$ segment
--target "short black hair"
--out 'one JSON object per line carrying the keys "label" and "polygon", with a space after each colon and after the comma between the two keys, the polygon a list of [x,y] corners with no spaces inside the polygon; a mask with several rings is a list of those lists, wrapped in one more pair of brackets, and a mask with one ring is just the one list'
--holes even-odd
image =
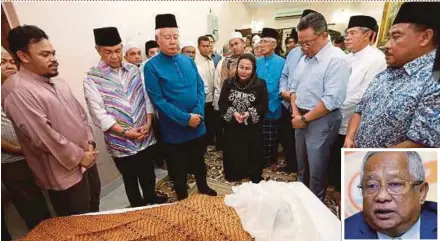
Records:
{"label": "short black hair", "polygon": [[41,29],[36,26],[32,25],[25,25],[19,26],[14,28],[10,30],[8,34],[7,39],[9,46],[10,51],[13,56],[18,61],[17,51],[28,52],[29,48],[29,44],[31,44],[39,42],[43,39],[49,39],[45,32]]}
{"label": "short black hair", "polygon": [[320,34],[324,32],[328,32],[327,23],[327,22],[323,15],[319,13],[310,13],[300,19],[300,21],[297,27],[298,31],[302,31],[309,28],[312,28],[316,34]]}
{"label": "short black hair", "polygon": [[334,42],[335,44],[339,44],[343,43],[345,39],[342,35],[339,35],[335,37]]}
{"label": "short black hair", "polygon": [[290,37],[294,39],[295,43],[299,42],[298,41],[298,34],[295,28],[292,28],[291,32]]}
{"label": "short black hair", "polygon": [[286,38],[284,42],[285,44],[286,46],[291,38],[292,39],[295,40],[293,38],[289,36],[289,37]]}
{"label": "short black hair", "polygon": [[206,41],[210,42],[209,38],[206,36],[200,36],[198,39],[198,45],[199,47],[202,41]]}

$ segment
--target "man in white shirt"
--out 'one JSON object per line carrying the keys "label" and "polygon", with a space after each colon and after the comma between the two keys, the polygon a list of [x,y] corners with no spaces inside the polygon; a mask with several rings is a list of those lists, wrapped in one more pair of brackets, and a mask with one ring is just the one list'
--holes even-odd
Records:
{"label": "man in white shirt", "polygon": [[128,43],[123,46],[124,58],[128,63],[136,65],[138,67],[141,65],[142,61],[142,57],[141,48],[134,42],[126,42]]}
{"label": "man in white shirt", "polygon": [[214,131],[213,120],[213,116],[214,110],[213,106],[214,84],[215,68],[213,59],[211,57],[210,40],[207,36],[202,36],[198,38],[198,46],[199,54],[196,55],[195,60],[196,65],[200,67],[199,69],[199,73],[204,83],[209,88],[205,89],[205,122],[207,131],[206,134],[206,145],[213,144]]}
{"label": "man in white shirt", "polygon": [[370,40],[374,33],[377,23],[375,19],[369,16],[358,15],[351,17],[346,31],[345,44],[346,48],[352,52],[347,55],[347,62],[350,68],[350,76],[348,85],[346,98],[341,109],[343,118],[339,132],[338,138],[332,150],[329,178],[329,183],[335,186],[337,191],[340,191],[340,180],[341,172],[340,168],[341,158],[341,154],[340,150],[343,146],[347,131],[348,124],[352,114],[354,113],[356,105],[358,104],[367,88],[376,75],[386,69],[385,55],[379,50],[370,46]]}

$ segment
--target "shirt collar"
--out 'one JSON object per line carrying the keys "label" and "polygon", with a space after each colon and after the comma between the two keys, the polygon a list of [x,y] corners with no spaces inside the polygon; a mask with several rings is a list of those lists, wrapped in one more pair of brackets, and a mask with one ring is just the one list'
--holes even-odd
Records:
{"label": "shirt collar", "polygon": [[333,43],[332,45],[331,41],[328,41],[326,45],[316,54],[312,58],[314,57],[315,58],[319,61],[318,62],[325,58],[326,57],[326,53],[329,49],[333,47]]}
{"label": "shirt collar", "polygon": [[404,65],[403,68],[409,76],[410,75],[411,75],[418,71],[421,68],[427,65],[430,65],[430,67],[432,70],[435,57],[435,50],[432,50],[432,51]]}
{"label": "shirt collar", "polygon": [[272,54],[266,57],[266,56],[263,57],[266,61],[269,60],[273,59],[275,55],[275,53],[272,53]]}
{"label": "shirt collar", "polygon": [[362,56],[368,52],[368,50],[369,52],[371,48],[370,45],[367,45],[366,47],[356,53],[353,53],[353,56],[358,57]]}
{"label": "shirt collar", "polygon": [[33,72],[32,72],[25,67],[24,66],[20,66],[20,72],[25,73],[23,74],[27,75],[33,79],[43,82],[52,84],[54,83],[51,78],[48,78],[37,74]]}
{"label": "shirt collar", "polygon": [[390,239],[399,240],[412,239],[416,239],[416,240],[420,239],[420,225],[421,219],[419,216],[419,218],[415,224],[406,232],[400,236],[395,238],[393,238],[385,234],[378,232],[377,233],[379,239]]}
{"label": "shirt collar", "polygon": [[[105,64],[103,60],[100,60],[99,64],[98,62],[98,68],[102,71],[103,71],[105,75],[109,74],[112,71],[117,71],[113,69],[109,66],[110,65]],[[129,70],[129,64],[127,62],[123,61],[122,61],[121,65],[121,69],[127,71]]]}

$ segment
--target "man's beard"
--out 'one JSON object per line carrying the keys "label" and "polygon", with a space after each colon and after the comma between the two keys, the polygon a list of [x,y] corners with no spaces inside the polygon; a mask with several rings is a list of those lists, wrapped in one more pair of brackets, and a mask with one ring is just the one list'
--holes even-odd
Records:
{"label": "man's beard", "polygon": [[56,73],[48,73],[43,75],[44,77],[49,78],[55,77],[59,75],[59,74],[58,70]]}

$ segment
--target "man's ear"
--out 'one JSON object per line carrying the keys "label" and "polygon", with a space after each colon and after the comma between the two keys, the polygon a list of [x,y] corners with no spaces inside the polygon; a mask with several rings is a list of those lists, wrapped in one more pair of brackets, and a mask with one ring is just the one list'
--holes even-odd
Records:
{"label": "man's ear", "polygon": [[20,50],[18,50],[17,53],[17,57],[19,58],[20,62],[28,64],[26,63],[29,63],[31,60],[31,58],[28,53],[24,52]]}
{"label": "man's ear", "polygon": [[420,45],[424,47],[427,45],[433,40],[434,36],[434,31],[431,29],[426,29],[421,35],[422,42],[421,40]]}
{"label": "man's ear", "polygon": [[427,196],[427,194],[429,190],[429,184],[425,182],[422,185],[421,183],[420,190],[420,196],[419,201],[422,205],[425,201]]}

